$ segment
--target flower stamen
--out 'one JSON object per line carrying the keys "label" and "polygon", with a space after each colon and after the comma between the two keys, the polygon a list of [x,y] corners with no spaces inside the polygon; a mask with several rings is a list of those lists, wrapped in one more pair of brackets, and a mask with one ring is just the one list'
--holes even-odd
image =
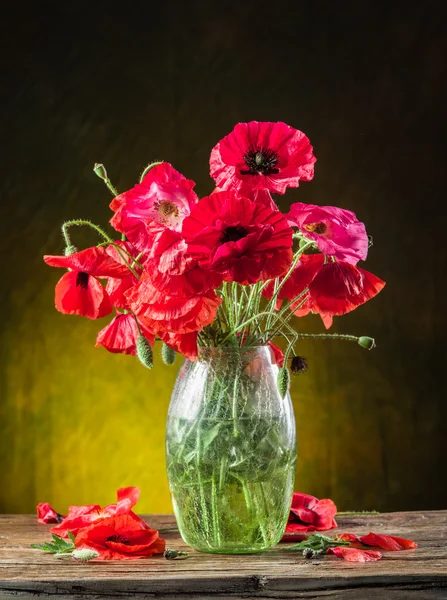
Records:
{"label": "flower stamen", "polygon": [[323,222],[317,222],[313,223],[303,224],[303,228],[309,232],[318,234],[319,235],[323,235],[327,234],[328,228],[328,226]]}
{"label": "flower stamen", "polygon": [[85,290],[89,288],[88,287],[89,274],[84,272],[80,272],[77,274],[76,281],[76,287],[80,287]]}
{"label": "flower stamen", "polygon": [[248,231],[245,227],[239,226],[230,226],[223,230],[222,232],[220,240],[222,244],[230,242],[236,242],[242,239],[248,235]]}
{"label": "flower stamen", "polygon": [[277,152],[271,149],[252,145],[246,151],[243,156],[244,161],[248,168],[249,169],[241,169],[239,174],[246,175],[267,175],[278,174],[279,170],[276,166],[279,161],[279,156]]}

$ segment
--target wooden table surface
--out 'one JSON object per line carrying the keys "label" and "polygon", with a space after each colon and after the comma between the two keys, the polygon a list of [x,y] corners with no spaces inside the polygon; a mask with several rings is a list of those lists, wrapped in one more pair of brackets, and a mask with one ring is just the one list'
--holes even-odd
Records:
{"label": "wooden table surface", "polygon": [[[61,559],[30,548],[30,544],[50,539],[49,526],[38,524],[35,515],[0,515],[0,598],[41,598],[56,597],[60,599],[149,598],[182,600],[188,598],[231,598],[242,599],[313,598],[361,600],[430,599],[447,600],[447,510],[337,517],[340,532],[366,533],[370,531],[397,535],[418,541],[419,549],[385,553],[381,561],[369,563],[350,563],[330,556],[308,561],[300,553],[288,551],[283,543],[265,553],[241,556],[214,555],[198,553],[186,547],[176,531],[164,533],[168,548],[191,550],[187,560],[169,561],[161,557],[128,561],[108,561],[83,564],[68,558]],[[153,528],[172,527],[176,524],[172,515],[152,515],[143,517]]]}

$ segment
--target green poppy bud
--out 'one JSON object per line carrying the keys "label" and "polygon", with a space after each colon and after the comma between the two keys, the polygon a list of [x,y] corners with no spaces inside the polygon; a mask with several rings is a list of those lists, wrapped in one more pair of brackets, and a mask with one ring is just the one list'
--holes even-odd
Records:
{"label": "green poppy bud", "polygon": [[153,354],[152,349],[147,339],[141,334],[138,338],[136,343],[137,355],[142,365],[152,370],[153,364]]}
{"label": "green poppy bud", "polygon": [[176,357],[176,353],[175,350],[174,350],[164,343],[162,345],[161,353],[163,362],[167,365],[172,365],[175,361]]}
{"label": "green poppy bud", "polygon": [[373,349],[376,346],[375,341],[373,338],[366,336],[360,336],[358,340],[358,344],[362,347],[369,350]]}
{"label": "green poppy bud", "polygon": [[183,559],[187,558],[189,553],[184,551],[179,551],[170,549],[166,549],[163,555],[165,559],[170,560],[179,559]]}
{"label": "green poppy bud", "polygon": [[89,548],[81,548],[83,549],[78,549],[73,551],[72,556],[75,559],[80,561],[81,562],[87,562],[96,558],[100,555],[99,554],[96,550]]}
{"label": "green poppy bud", "polygon": [[278,390],[282,398],[284,398],[289,388],[290,382],[290,376],[289,371],[287,367],[284,367],[279,370],[277,378],[277,384]]}
{"label": "green poppy bud", "polygon": [[74,245],[70,244],[66,246],[64,250],[64,255],[67,256],[71,255],[77,252],[78,252],[78,250]]}
{"label": "green poppy bud", "polygon": [[105,181],[109,179],[108,178],[107,172],[103,164],[99,163],[95,163],[94,167],[93,168],[94,173],[100,178]]}

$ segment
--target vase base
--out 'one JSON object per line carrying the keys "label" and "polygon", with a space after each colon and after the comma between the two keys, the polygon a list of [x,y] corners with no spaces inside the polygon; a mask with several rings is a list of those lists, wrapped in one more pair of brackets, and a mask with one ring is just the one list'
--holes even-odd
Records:
{"label": "vase base", "polygon": [[240,555],[255,554],[265,552],[271,549],[271,547],[261,548],[249,548],[245,549],[241,548],[235,548],[233,549],[229,548],[225,549],[199,548],[194,548],[197,552],[210,554],[233,555]]}

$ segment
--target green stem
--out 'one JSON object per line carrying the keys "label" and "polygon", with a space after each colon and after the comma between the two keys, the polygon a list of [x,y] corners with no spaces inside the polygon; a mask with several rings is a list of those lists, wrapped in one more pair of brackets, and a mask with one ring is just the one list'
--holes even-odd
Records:
{"label": "green stem", "polygon": [[230,338],[236,334],[239,331],[255,320],[260,319],[258,318],[271,314],[273,314],[269,311],[264,311],[260,313],[255,315],[238,326],[228,333],[222,341],[222,345]]}
{"label": "green stem", "polygon": [[154,167],[160,164],[162,164],[163,161],[154,161],[146,166],[146,167],[141,175],[140,180],[140,184],[144,178],[149,171]]}
{"label": "green stem", "polygon": [[358,336],[349,335],[343,334],[317,334],[299,333],[298,338],[326,339],[338,339],[348,341],[358,342],[359,338]]}
{"label": "green stem", "polygon": [[239,392],[239,381],[240,375],[239,368],[234,380],[232,400],[232,409],[233,429],[233,433],[236,438],[239,432],[238,433],[237,418],[238,420],[237,413],[237,407]]}
{"label": "green stem", "polygon": [[219,521],[219,516],[217,492],[216,485],[216,474],[213,468],[213,472],[211,486],[211,500],[212,510],[213,532],[213,537],[215,546],[220,546],[221,542],[220,530]]}
{"label": "green stem", "polygon": [[312,240],[301,247],[297,253],[294,257],[290,267],[286,274],[281,280],[279,284],[275,290],[266,308],[270,310],[275,306],[277,296],[286,282],[293,272],[296,266],[305,250],[312,246],[314,243]]}
{"label": "green stem", "polygon": [[[91,228],[97,232],[102,237],[106,240],[108,244],[114,246],[117,250],[124,262],[127,267],[138,280],[139,276],[135,271],[126,261],[123,253],[130,256],[128,252],[116,244],[113,239],[108,236],[107,234],[102,228],[87,220],[80,220],[74,220],[66,221],[62,226],[62,232],[65,239],[68,239],[64,236],[68,236],[68,228],[74,226],[87,226]],[[105,244],[100,244],[101,246]],[[134,260],[132,256],[132,260]]]}

